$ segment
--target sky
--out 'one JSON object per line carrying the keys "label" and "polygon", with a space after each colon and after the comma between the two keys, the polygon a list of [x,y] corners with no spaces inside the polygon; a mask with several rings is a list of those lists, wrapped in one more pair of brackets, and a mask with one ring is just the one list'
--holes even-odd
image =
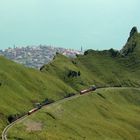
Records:
{"label": "sky", "polygon": [[117,49],[121,49],[125,43],[129,35],[130,30],[133,26],[137,26],[138,30],[140,30],[140,16],[139,12],[140,2],[139,0],[0,0],[0,49],[4,49],[10,47],[17,46],[21,47],[22,46],[34,45],[36,46],[41,44],[44,45],[50,45],[58,47],[70,48],[80,50],[82,45],[84,50],[91,49],[98,50],[102,50],[112,48]]}

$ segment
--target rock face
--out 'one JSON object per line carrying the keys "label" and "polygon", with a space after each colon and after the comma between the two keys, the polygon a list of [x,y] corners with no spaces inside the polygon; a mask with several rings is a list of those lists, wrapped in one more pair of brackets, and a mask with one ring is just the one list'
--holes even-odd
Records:
{"label": "rock face", "polygon": [[121,52],[122,55],[126,56],[134,51],[134,49],[137,45],[137,41],[136,38],[138,34],[138,32],[137,27],[133,27],[130,32],[129,38],[128,38],[127,42],[120,52]]}
{"label": "rock face", "polygon": [[128,42],[131,38],[132,36],[133,38],[134,34],[138,33],[137,27],[134,26],[131,30],[130,33],[130,37],[129,35]]}

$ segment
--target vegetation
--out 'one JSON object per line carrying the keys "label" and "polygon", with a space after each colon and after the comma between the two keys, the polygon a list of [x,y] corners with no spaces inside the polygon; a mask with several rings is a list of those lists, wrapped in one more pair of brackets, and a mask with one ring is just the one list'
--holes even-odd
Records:
{"label": "vegetation", "polygon": [[65,84],[62,80],[58,79],[57,79],[53,76],[44,74],[39,71],[33,69],[27,68],[21,65],[17,64],[2,57],[0,57],[0,108],[0,132],[2,132],[3,128],[9,123],[7,118],[13,118],[13,116],[19,116],[23,114],[33,108],[36,103],[40,103],[45,100],[43,99],[49,98],[54,100],[62,98],[67,94],[65,93],[75,93],[75,92],[72,88]]}
{"label": "vegetation", "polygon": [[[94,84],[98,87],[131,87],[123,90],[110,89],[106,90],[102,90],[96,94],[92,94],[88,96],[83,96],[79,99],[58,105],[58,111],[57,110],[57,106],[50,106],[49,112],[45,113],[45,109],[36,115],[30,116],[29,119],[34,120],[40,120],[43,126],[43,131],[38,133],[34,132],[27,133],[27,136],[24,132],[18,136],[25,139],[31,139],[31,137],[40,139],[48,137],[52,139],[57,139],[56,134],[61,140],[62,137],[72,139],[89,139],[96,136],[100,139],[107,137],[109,139],[114,139],[116,138],[121,139],[125,138],[122,133],[126,134],[126,140],[130,134],[131,139],[135,136],[139,138],[138,134],[140,127],[140,123],[137,119],[139,116],[139,90],[133,89],[140,87],[140,34],[134,28],[126,44],[120,52],[116,51],[112,49],[103,51],[98,51],[90,50],[86,51],[84,55],[79,55],[74,59],[70,59],[58,53],[56,55],[53,61],[49,64],[44,66],[38,71],[15,63],[0,56],[0,113],[0,130],[1,132],[8,122],[9,117],[11,121],[15,116],[26,113],[37,103],[43,103],[47,101],[46,99],[53,101],[71,96],[78,93],[81,89],[89,88],[89,86]],[[15,135],[19,129],[25,131],[25,126],[21,124],[15,128],[10,136],[13,140]],[[57,116],[53,111],[59,112]],[[53,123],[55,124],[54,120],[56,120],[56,127]],[[94,128],[94,132],[92,135],[91,133]],[[64,115],[60,113],[64,111]],[[46,129],[48,133],[44,133]],[[88,112],[84,117],[86,111]],[[130,133],[134,132],[134,134]],[[69,137],[73,135],[73,137]]]}
{"label": "vegetation", "polygon": [[[139,121],[140,115],[140,90],[128,88],[112,88],[110,89],[101,89],[89,94],[64,102],[55,104],[44,108],[35,114],[34,114],[19,124],[14,126],[10,131],[9,135],[9,139],[12,140],[16,138],[18,139],[28,140],[32,139],[36,140],[40,139],[43,140],[47,139],[54,140],[109,140],[140,140],[140,119]],[[34,130],[34,123],[41,123],[41,130]]]}

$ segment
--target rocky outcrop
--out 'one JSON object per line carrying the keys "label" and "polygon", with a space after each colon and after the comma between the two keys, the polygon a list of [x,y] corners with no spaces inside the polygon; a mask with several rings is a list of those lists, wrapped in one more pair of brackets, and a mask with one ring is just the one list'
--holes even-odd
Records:
{"label": "rocky outcrop", "polygon": [[126,56],[131,53],[133,53],[134,50],[137,45],[137,41],[136,38],[138,34],[138,32],[137,27],[133,27],[130,32],[129,38],[128,38],[127,42],[120,52],[122,55]]}
{"label": "rocky outcrop", "polygon": [[128,41],[137,33],[138,33],[137,27],[134,26],[131,30],[130,33],[130,37],[129,35]]}

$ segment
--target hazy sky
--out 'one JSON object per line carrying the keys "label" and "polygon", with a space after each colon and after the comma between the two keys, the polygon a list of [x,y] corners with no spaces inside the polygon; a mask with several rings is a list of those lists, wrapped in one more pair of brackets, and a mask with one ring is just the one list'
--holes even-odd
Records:
{"label": "hazy sky", "polygon": [[93,49],[105,49],[112,48],[119,49],[123,46],[126,41],[132,26],[137,26],[140,31],[140,9],[139,11],[140,4],[140,0],[0,0],[0,49],[11,47],[15,44],[17,46],[36,45],[43,44],[56,46],[60,47],[80,49],[81,45],[86,49],[92,48]]}

